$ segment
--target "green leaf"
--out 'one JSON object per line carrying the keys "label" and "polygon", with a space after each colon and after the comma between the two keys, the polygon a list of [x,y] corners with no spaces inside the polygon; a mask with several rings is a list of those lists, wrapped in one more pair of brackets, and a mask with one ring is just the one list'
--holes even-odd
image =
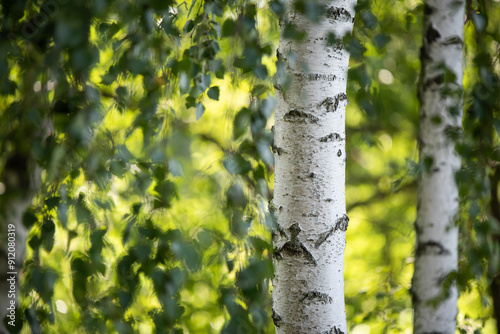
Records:
{"label": "green leaf", "polygon": [[255,76],[259,79],[264,80],[267,78],[268,74],[267,67],[263,65],[258,65],[254,67],[253,67],[252,71]]}
{"label": "green leaf", "polygon": [[197,105],[196,110],[196,120],[198,120],[203,116],[205,109],[205,108],[202,103],[203,102],[199,102]]}
{"label": "green leaf", "polygon": [[183,260],[191,271],[196,271],[199,267],[201,263],[201,259],[199,254],[195,247],[190,243],[180,240],[174,240],[172,243],[172,251],[178,258]]}
{"label": "green leaf", "polygon": [[37,221],[38,220],[33,210],[31,209],[29,209],[24,213],[23,218],[23,225],[28,229],[30,229]]}
{"label": "green leaf", "polygon": [[243,208],[245,207],[247,203],[247,199],[240,184],[236,183],[233,183],[228,189],[226,192],[226,196],[227,202],[230,207],[239,208]]}
{"label": "green leaf", "polygon": [[251,111],[247,108],[242,108],[236,115],[233,122],[233,137],[234,139],[238,139],[246,133],[250,127],[251,117]]}
{"label": "green leaf", "polygon": [[57,207],[59,204],[61,200],[62,199],[58,196],[54,196],[47,198],[45,201],[45,205],[46,205],[48,210],[51,210]]}
{"label": "green leaf", "polygon": [[374,38],[374,44],[379,51],[389,43],[391,39],[390,36],[383,34],[377,34]]}
{"label": "green leaf", "polygon": [[236,23],[231,19],[227,19],[224,23],[222,27],[222,37],[233,37],[236,31]]}
{"label": "green leaf", "polygon": [[41,244],[42,243],[40,239],[37,235],[34,235],[29,239],[28,244],[32,250],[33,250],[36,252],[38,251],[39,247]]}
{"label": "green leaf", "polygon": [[85,196],[82,194],[80,194],[75,204],[77,222],[80,224],[85,224],[90,222],[93,220],[91,212],[87,207],[87,205],[85,202]]}
{"label": "green leaf", "polygon": [[250,162],[246,160],[240,155],[239,155],[233,154],[235,155],[229,155],[224,159],[223,164],[227,171],[233,175],[238,174],[245,174],[252,170],[252,166]]}
{"label": "green leaf", "polygon": [[274,157],[270,147],[270,144],[265,140],[259,140],[256,145],[257,151],[262,159],[264,163],[270,166],[274,165]]}
{"label": "green leaf", "polygon": [[167,208],[171,207],[173,199],[177,197],[177,193],[176,186],[172,181],[166,180],[167,181],[158,182],[154,189],[159,195],[154,203],[155,208],[161,208],[159,207]]}
{"label": "green leaf", "polygon": [[[252,95],[258,97],[259,97],[264,94],[268,92],[268,88],[264,85],[259,85],[261,84],[257,85],[252,89]],[[267,72],[267,69],[266,70]]]}
{"label": "green leaf", "polygon": [[214,86],[210,88],[207,93],[208,97],[214,100],[219,101],[220,90],[218,86]]}
{"label": "green leaf", "polygon": [[481,32],[485,29],[487,24],[487,20],[485,16],[484,15],[479,13],[473,12],[472,15],[472,20],[477,31]]}
{"label": "green leaf", "polygon": [[185,34],[186,34],[190,32],[194,27],[195,25],[193,21],[193,19],[192,21],[191,19],[187,21],[183,28],[184,35]]}
{"label": "green leaf", "polygon": [[281,2],[283,1],[271,1],[269,5],[276,15],[281,16],[285,11],[285,5]]}
{"label": "green leaf", "polygon": [[307,34],[306,32],[295,25],[291,23],[287,23],[282,34],[285,39],[290,39],[298,42],[302,41],[306,38]]}
{"label": "green leaf", "polygon": [[52,220],[48,220],[43,223],[41,230],[41,235],[42,245],[44,249],[48,252],[51,252],[54,246],[54,240],[55,230],[56,228],[54,223]]}

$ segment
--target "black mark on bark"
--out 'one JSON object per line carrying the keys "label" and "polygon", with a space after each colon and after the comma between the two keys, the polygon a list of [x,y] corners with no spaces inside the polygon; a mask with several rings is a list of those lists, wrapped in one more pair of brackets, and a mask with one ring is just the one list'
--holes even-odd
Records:
{"label": "black mark on bark", "polygon": [[278,154],[279,156],[283,154],[283,153],[287,153],[283,148],[275,146],[274,144],[272,147],[273,153]]}
{"label": "black mark on bark", "polygon": [[332,133],[328,135],[319,139],[320,142],[328,142],[341,141],[343,140],[339,134],[337,133]]}
{"label": "black mark on bark", "polygon": [[432,43],[434,42],[441,37],[440,33],[431,25],[428,29],[426,34],[426,38],[428,43]]}
{"label": "black mark on bark", "polygon": [[274,323],[276,327],[280,327],[282,322],[282,319],[280,315],[273,309],[272,312],[272,318]]}
{"label": "black mark on bark", "polygon": [[314,302],[319,302],[325,304],[329,304],[333,303],[333,298],[327,294],[317,291],[310,291],[306,293],[304,293],[302,300],[301,298],[301,302],[305,300],[308,300]]}
{"label": "black mark on bark", "polygon": [[414,305],[416,305],[422,302],[421,301],[420,299],[415,292],[413,288],[414,287],[410,287],[410,289],[412,300],[412,304]]}
{"label": "black mark on bark", "polygon": [[[279,234],[280,236],[288,239],[289,237],[289,236],[284,229],[280,225],[276,223],[276,227],[271,231],[273,242]],[[280,206],[279,209],[280,212],[282,210],[282,206]],[[275,212],[275,211],[273,208],[272,211],[270,206],[270,211]]]}
{"label": "black mark on bark", "polygon": [[440,242],[434,241],[428,241],[423,243],[419,243],[416,251],[417,255],[449,255],[450,253]]}
{"label": "black mark on bark", "polygon": [[345,232],[346,231],[348,227],[349,219],[347,215],[345,214],[340,218],[336,221],[335,230],[340,230]]}
{"label": "black mark on bark", "polygon": [[325,106],[327,112],[333,112],[335,111],[334,104],[335,103],[333,98],[329,97],[327,98],[321,102],[319,106]]}
{"label": "black mark on bark", "polygon": [[443,74],[439,74],[434,77],[430,78],[431,79],[426,80],[425,85],[426,87],[432,85],[432,84],[441,85],[444,81],[444,76]]}
{"label": "black mark on bark", "polygon": [[426,48],[424,47],[426,46],[422,46],[420,50],[420,58],[423,63],[426,60],[432,60],[432,59],[429,55]]}
{"label": "black mark on bark", "polygon": [[345,214],[344,213],[343,217],[339,218],[336,222],[335,226],[331,228],[331,229],[321,234],[314,244],[315,248],[317,248],[327,240],[335,231],[340,230],[345,232],[347,230],[348,226],[349,219],[347,215]]}
{"label": "black mark on bark", "polygon": [[295,223],[290,226],[289,231],[291,236],[287,242],[280,248],[275,251],[274,255],[277,260],[283,259],[285,255],[299,257],[304,257],[308,263],[318,265],[315,259],[311,253],[303,243],[299,240],[298,235],[301,231],[300,227],[298,223]]}
{"label": "black mark on bark", "polygon": [[333,326],[330,330],[322,333],[323,334],[345,334],[345,333],[335,326]]}
{"label": "black mark on bark", "polygon": [[302,217],[318,217],[319,215],[319,213],[315,212],[311,213],[304,213],[303,212]]}
{"label": "black mark on bark", "polygon": [[[422,230],[419,226],[415,220],[414,225],[415,229],[418,235],[419,233],[419,236],[422,232]],[[417,210],[419,210],[421,206],[421,201],[422,200],[418,199],[417,204]]]}
{"label": "black mark on bark", "polygon": [[424,4],[424,14],[427,15],[431,15],[434,11],[434,9],[430,6],[426,4],[425,6]]}
{"label": "black mark on bark", "polygon": [[[327,47],[331,48],[331,51],[338,53],[344,49],[344,45],[343,42],[339,41],[335,41],[331,42],[327,42]],[[330,67],[330,65],[326,64],[325,65],[325,66]],[[328,49],[327,51],[329,52]]]}
{"label": "black mark on bark", "polygon": [[309,73],[308,74],[298,73],[294,73],[294,77],[295,76],[300,79],[305,79],[311,81],[318,81],[322,80],[327,81],[332,81],[336,80],[336,75],[332,74]]}
{"label": "black mark on bark", "polygon": [[327,18],[335,20],[344,21],[351,21],[353,20],[352,16],[346,9],[332,6],[332,7],[327,8],[326,15]]}
{"label": "black mark on bark", "polygon": [[274,90],[281,91],[282,91],[282,89],[280,85],[276,80],[274,83],[273,81],[273,87],[276,89]]}
{"label": "black mark on bark", "polygon": [[282,259],[284,253],[284,255],[295,256],[301,256],[305,258],[309,264],[312,264],[317,265],[316,261],[308,249],[301,243],[295,243],[288,241],[290,242],[286,242],[283,246],[278,252]]}
{"label": "black mark on bark", "polygon": [[285,115],[283,119],[287,122],[298,123],[317,123],[319,120],[319,118],[310,114],[304,112],[296,109],[292,109],[286,114]]}
{"label": "black mark on bark", "polygon": [[340,93],[333,97],[329,97],[322,101],[319,105],[319,107],[325,106],[327,112],[334,112],[337,110],[338,106],[341,101],[348,101],[347,95],[344,93]]}
{"label": "black mark on bark", "polygon": [[463,40],[458,36],[455,36],[448,38],[442,42],[445,45],[461,45],[463,44]]}

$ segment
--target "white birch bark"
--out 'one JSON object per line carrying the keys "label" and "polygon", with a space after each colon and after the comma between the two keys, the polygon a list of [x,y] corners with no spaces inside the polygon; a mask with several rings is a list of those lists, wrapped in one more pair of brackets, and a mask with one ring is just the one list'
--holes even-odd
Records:
{"label": "white birch bark", "polygon": [[464,14],[465,1],[452,0],[425,0],[424,5],[424,38],[421,56],[422,72],[419,89],[420,107],[419,151],[421,163],[424,167],[420,174],[416,229],[416,252],[415,269],[412,288],[414,308],[414,333],[455,333],[456,323],[458,291],[454,283],[448,288],[443,286],[443,282],[450,273],[457,271],[458,263],[458,227],[456,223],[459,208],[458,191],[455,179],[455,173],[460,167],[460,158],[455,151],[455,142],[449,138],[449,133],[461,132],[462,112],[463,44]]}
{"label": "white birch bark", "polygon": [[[286,63],[288,73],[293,77],[290,87],[283,93],[278,86],[276,91],[277,104],[275,118],[275,179],[273,203],[279,229],[273,234],[275,254],[275,276],[273,280],[273,318],[277,333],[338,334],[347,332],[345,309],[343,269],[345,242],[345,233],[348,223],[345,202],[345,107],[347,103],[346,85],[349,55],[342,45],[326,46],[326,36],[329,31],[341,37],[353,29],[355,0],[324,1],[326,8],[326,18],[319,24],[314,24],[300,14],[288,9],[285,19],[308,32],[308,36],[304,42],[295,42],[281,38],[277,56]],[[289,8],[293,1],[288,1]]]}
{"label": "white birch bark", "polygon": [[[6,316],[11,315],[11,310],[7,309],[10,305],[11,301],[15,300],[17,308],[20,294],[20,286],[19,281],[25,254],[28,231],[23,224],[23,216],[27,209],[32,203],[35,193],[41,188],[41,168],[34,162],[24,156],[18,155],[14,163],[7,163],[0,176],[1,180],[5,187],[4,192],[0,198],[0,333],[9,333],[8,329],[15,331],[22,325],[21,321],[21,316],[16,309],[15,320],[16,329],[9,325],[5,328],[4,319],[10,322],[14,319]],[[41,128],[40,132],[45,133],[49,133],[53,131],[52,122],[46,121]],[[12,253],[12,248],[9,244],[9,237],[11,237],[12,225],[15,227],[14,255]],[[12,254],[14,257],[15,263],[13,269],[8,261],[12,259]],[[13,275],[15,278],[15,285],[11,284]],[[16,292],[13,292],[13,286]]]}
{"label": "white birch bark", "polygon": [[[0,271],[0,333],[10,333],[4,324],[4,320],[11,312],[9,309],[11,300],[15,300],[17,305],[17,301],[19,297],[19,274],[22,266],[26,244],[27,231],[22,222],[23,215],[28,206],[31,204],[32,194],[30,196],[17,199],[9,202],[9,207],[0,215]],[[8,259],[12,259],[9,254],[13,254],[8,246],[8,225],[15,225],[15,253],[14,255],[15,265],[14,269],[8,266]],[[17,330],[22,325],[20,319],[20,314],[15,313],[15,322],[16,327],[6,326],[12,330]],[[10,280],[11,277],[15,277],[14,290]],[[8,323],[14,318],[7,318]],[[14,271],[17,274],[7,274]]]}

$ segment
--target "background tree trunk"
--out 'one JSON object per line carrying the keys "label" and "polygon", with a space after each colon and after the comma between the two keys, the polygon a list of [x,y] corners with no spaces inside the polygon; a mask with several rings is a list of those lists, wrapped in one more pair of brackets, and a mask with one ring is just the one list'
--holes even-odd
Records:
{"label": "background tree trunk", "polygon": [[[21,319],[21,315],[17,309],[15,312],[15,327],[9,326],[5,327],[5,321],[12,321],[11,317],[4,320],[9,313],[7,309],[10,305],[11,300],[15,300],[17,304],[20,293],[19,278],[23,263],[26,248],[27,230],[23,223],[23,217],[26,210],[31,204],[36,190],[40,185],[40,169],[36,166],[31,173],[28,159],[20,155],[13,155],[9,160],[3,171],[0,179],[5,183],[5,192],[0,203],[0,303],[0,333],[9,333],[8,329],[15,331],[22,327]],[[15,227],[14,267],[7,262],[12,259],[12,249],[9,248],[8,237],[8,232],[12,232],[11,225]],[[6,280],[15,276],[15,293],[11,289],[11,282]]]}
{"label": "background tree trunk", "polygon": [[457,271],[458,261],[458,225],[456,224],[459,205],[455,174],[460,167],[461,161],[455,150],[455,142],[449,136],[461,132],[462,110],[462,101],[464,5],[464,1],[446,0],[427,0],[424,4],[424,39],[421,54],[422,71],[419,89],[420,113],[419,148],[421,170],[419,184],[419,201],[417,210],[416,233],[417,238],[415,268],[412,288],[414,308],[414,333],[455,333],[458,295],[456,286],[449,275]]}
{"label": "background tree trunk", "polygon": [[[346,83],[349,55],[340,42],[333,45],[326,45],[327,32],[334,32],[336,36],[341,37],[353,29],[355,0],[325,2],[326,18],[320,23],[313,23],[306,17],[289,8],[281,25],[282,34],[277,57],[284,62],[293,80],[286,91],[277,90],[277,105],[275,117],[275,184],[273,201],[278,227],[273,236],[275,251],[275,277],[273,281],[273,317],[277,333],[339,333],[347,331],[344,297],[343,263],[345,243],[345,233],[348,223],[345,202],[345,107],[347,103]],[[301,42],[284,39],[283,28],[287,21],[308,32],[306,40]]]}
{"label": "background tree trunk", "polygon": [[[0,259],[1,263],[0,267],[2,271],[0,277],[0,305],[2,306],[0,310],[0,319],[2,319],[0,326],[0,333],[8,333],[7,327],[14,330],[22,326],[20,319],[20,315],[17,309],[15,319],[16,328],[8,326],[4,327],[4,320],[8,313],[7,307],[9,307],[11,300],[16,300],[16,306],[19,295],[19,274],[22,266],[25,249],[27,232],[22,223],[23,214],[27,208],[31,203],[31,199],[20,199],[12,202],[8,213],[0,218],[1,232],[1,238]],[[15,226],[16,241],[15,242],[15,264],[14,268],[8,266],[8,260],[9,259],[7,229],[10,224]],[[10,298],[11,284],[7,279],[12,277],[12,274],[6,274],[10,272],[16,272],[15,277],[15,298]],[[8,317],[6,321],[12,321]]]}

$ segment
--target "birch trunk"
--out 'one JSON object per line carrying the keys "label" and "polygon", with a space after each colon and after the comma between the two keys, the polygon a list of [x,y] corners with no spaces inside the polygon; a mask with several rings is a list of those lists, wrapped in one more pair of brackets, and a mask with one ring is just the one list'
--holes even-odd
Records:
{"label": "birch trunk", "polygon": [[458,295],[456,285],[444,286],[443,283],[450,273],[457,271],[458,261],[458,227],[456,223],[459,208],[458,191],[455,179],[455,173],[460,167],[460,158],[455,151],[455,143],[448,134],[461,132],[462,113],[463,43],[464,15],[465,1],[447,0],[425,0],[424,5],[424,38],[421,56],[422,71],[419,89],[420,109],[419,152],[423,169],[420,174],[416,229],[416,257],[412,291],[414,308],[414,333],[455,333]]}
{"label": "birch trunk", "polygon": [[[15,327],[12,326],[12,310],[8,309],[14,300],[17,307],[20,293],[19,279],[23,263],[28,232],[23,223],[24,213],[31,204],[36,191],[40,188],[41,176],[41,169],[22,155],[15,155],[9,159],[0,176],[6,192],[0,196],[0,318],[0,333],[16,332],[22,327],[21,316],[15,310]],[[12,245],[12,233],[16,234]],[[15,263],[8,261],[13,259]]]}
{"label": "birch trunk", "polygon": [[[7,317],[12,312],[9,309],[11,301],[16,301],[16,307],[19,296],[19,274],[22,266],[26,242],[27,232],[22,223],[23,214],[27,208],[31,203],[32,197],[29,198],[22,198],[10,201],[8,209],[3,212],[0,218],[0,235],[1,239],[0,244],[0,307],[0,333],[10,333],[9,329],[14,332],[19,329],[22,325],[20,321],[20,314],[16,314],[18,310],[14,311],[15,318]],[[13,231],[8,226],[15,226],[15,240],[14,255],[9,245],[8,240],[8,232]],[[15,326],[5,325],[4,321],[10,322],[15,319]],[[10,266],[8,260],[15,260],[13,267]],[[15,277],[15,284],[11,285],[10,279]]]}
{"label": "birch trunk", "polygon": [[[345,233],[348,223],[345,202],[345,107],[347,103],[346,85],[349,55],[341,43],[329,47],[326,43],[327,32],[334,32],[337,37],[352,31],[355,0],[324,1],[327,16],[319,23],[312,23],[305,17],[288,9],[285,20],[308,32],[308,37],[301,43],[281,38],[277,56],[286,63],[288,73],[292,76],[292,82],[286,92],[276,88],[277,105],[275,117],[275,180],[273,201],[278,228],[273,235],[275,254],[275,276],[273,280],[273,318],[277,333],[338,334],[347,332],[344,297],[343,263],[345,243]],[[292,0],[287,4],[292,7]]]}

